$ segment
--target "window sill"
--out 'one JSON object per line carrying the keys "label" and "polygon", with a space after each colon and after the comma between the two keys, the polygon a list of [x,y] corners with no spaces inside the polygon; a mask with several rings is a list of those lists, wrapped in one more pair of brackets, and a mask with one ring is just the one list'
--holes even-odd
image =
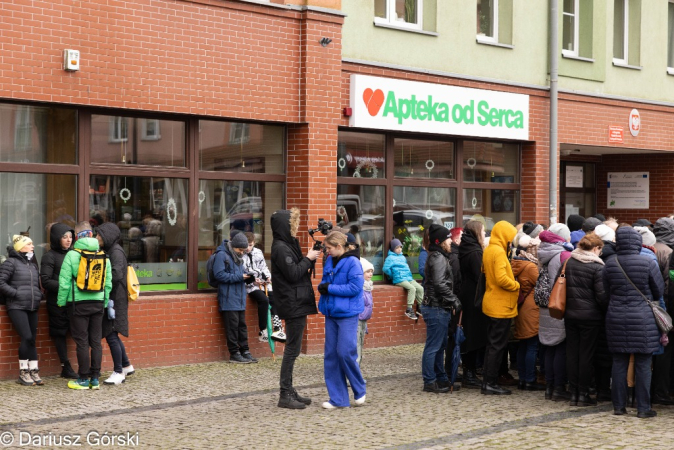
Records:
{"label": "window sill", "polygon": [[635,70],[642,70],[642,66],[636,66],[628,64],[627,64],[621,60],[615,60],[614,58],[613,63],[612,61],[613,66],[618,67]]}
{"label": "window sill", "polygon": [[476,39],[477,44],[486,45],[510,49],[514,49],[514,45],[499,43],[494,41],[482,39],[478,37]]}
{"label": "window sill", "polygon": [[668,67],[667,70],[668,75],[674,75],[674,68]]}
{"label": "window sill", "polygon": [[431,36],[435,36],[436,38],[440,34],[436,32],[427,31],[403,26],[397,26],[393,24],[386,22],[386,23],[374,21],[374,26],[384,28],[402,31],[420,34]]}
{"label": "window sill", "polygon": [[570,59],[585,62],[593,63],[596,61],[595,60],[591,58],[587,58],[569,54],[563,53],[562,52],[562,57],[568,59]]}

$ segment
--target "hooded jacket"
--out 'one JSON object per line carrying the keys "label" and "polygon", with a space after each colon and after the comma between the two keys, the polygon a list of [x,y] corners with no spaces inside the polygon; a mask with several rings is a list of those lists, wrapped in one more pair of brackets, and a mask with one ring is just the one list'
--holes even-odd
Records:
{"label": "hooded jacket", "polygon": [[489,244],[483,255],[483,265],[486,278],[486,290],[483,300],[482,309],[485,315],[494,318],[513,318],[517,316],[517,300],[519,293],[520,285],[515,279],[508,257],[509,246],[517,233],[516,228],[506,221],[500,221],[493,227]]}
{"label": "hooded jacket", "polygon": [[665,282],[665,293],[664,297],[667,310],[671,315],[674,314],[674,283],[670,283],[670,271],[674,271],[674,262],[672,252],[674,249],[674,220],[667,218],[662,218],[657,220],[654,226],[653,232],[656,238],[656,242],[655,246],[657,259]]}
{"label": "hooded jacket", "polygon": [[483,249],[479,242],[478,237],[470,230],[464,230],[459,248],[459,262],[461,278],[461,284],[459,294],[463,312],[463,323],[466,340],[462,346],[462,352],[467,352],[479,349],[486,345],[488,319],[480,308],[476,307],[474,302],[482,267]]}
{"label": "hooded jacket", "polygon": [[8,256],[6,261],[0,265],[0,292],[5,299],[7,310],[23,310],[34,311],[39,308],[42,297],[40,285],[38,265],[35,256],[29,261],[25,253],[18,252],[11,246],[7,246]]}
{"label": "hooded jacket", "polygon": [[[76,303],[82,301],[101,301],[107,307],[112,287],[112,273],[109,257],[106,264],[105,286],[103,291],[95,292],[82,291],[75,286],[81,256],[77,251],[71,250],[65,255],[59,276],[59,280],[58,305],[62,307],[71,302]],[[97,239],[88,237],[78,239],[74,245],[74,249],[92,251],[99,251],[99,245]]]}
{"label": "hooded jacket", "polygon": [[631,227],[620,227],[616,232],[617,256],[607,261],[604,271],[603,279],[609,298],[609,304],[606,319],[606,333],[610,351],[614,353],[636,353],[649,354],[658,350],[660,334],[651,309],[641,295],[632,285],[620,268],[618,261],[631,281],[648,299],[657,301],[664,292],[664,284],[657,262],[647,256],[641,255],[642,241],[641,235]]}
{"label": "hooded jacket", "polygon": [[245,311],[246,307],[246,298],[247,294],[244,279],[245,267],[242,260],[234,257],[229,245],[230,241],[225,239],[222,243],[216,250],[216,254],[213,265],[213,274],[218,283],[218,303],[220,312],[227,311]]}
{"label": "hooded jacket", "polygon": [[382,271],[391,279],[393,284],[399,284],[399,283],[413,280],[412,273],[407,263],[406,257],[402,253],[398,254],[390,250],[389,249]]}
{"label": "hooded jacket", "polygon": [[329,283],[327,295],[321,295],[319,300],[318,309],[324,316],[336,318],[346,318],[359,315],[364,310],[363,287],[364,281],[363,270],[360,260],[359,249],[346,251],[336,262],[332,256],[328,257],[324,265],[322,283]]}
{"label": "hooded jacket", "polygon": [[127,271],[127,258],[123,249],[120,244],[121,232],[117,225],[111,222],[107,222],[100,225],[97,229],[97,233],[103,240],[103,249],[108,256],[110,261],[112,276],[112,289],[110,293],[110,298],[114,301],[115,319],[111,321],[105,313],[103,319],[102,336],[105,337],[113,331],[116,331],[127,337],[129,336],[127,283],[126,279]]}
{"label": "hooded jacket", "polygon": [[63,235],[67,232],[71,232],[74,238],[74,230],[66,224],[58,223],[51,226],[50,235],[50,250],[41,258],[40,273],[40,277],[43,287],[46,291],[47,304],[57,306],[57,301],[59,286],[59,277],[63,261],[67,252],[71,249],[63,249],[60,242]]}
{"label": "hooded jacket", "polygon": [[[568,259],[571,253],[563,247],[564,239],[554,233],[548,231],[544,231],[538,236],[542,241],[538,251],[539,264],[542,268],[547,266],[549,279],[553,285],[561,271],[562,263]],[[564,320],[559,320],[550,316],[548,308],[541,307],[539,313],[539,336],[540,342],[544,345],[552,346],[557,345],[565,340],[566,334]]]}
{"label": "hooded jacket", "polygon": [[303,256],[299,243],[295,236],[299,227],[300,211],[294,207],[291,211],[285,210],[280,210],[272,214],[270,222],[273,234],[271,261],[272,284],[274,292],[274,305],[279,317],[283,319],[297,318],[317,313],[315,296],[309,271],[312,267],[312,261]]}
{"label": "hooded jacket", "polygon": [[528,293],[523,304],[519,308],[517,317],[514,319],[515,325],[515,330],[514,337],[517,339],[527,339],[536,336],[539,331],[539,309],[534,300],[534,287],[538,278],[538,267],[535,263],[523,257],[517,257],[512,260],[512,266],[513,274],[517,279],[520,284],[520,290],[525,293]]}
{"label": "hooded jacket", "polygon": [[[252,251],[243,256],[245,271],[255,273],[256,278],[264,280],[271,280],[271,273],[268,268],[262,250],[256,247],[253,247]],[[259,285],[255,283],[246,283],[246,289],[248,293],[261,289]],[[268,292],[273,290],[271,285],[268,286]]]}

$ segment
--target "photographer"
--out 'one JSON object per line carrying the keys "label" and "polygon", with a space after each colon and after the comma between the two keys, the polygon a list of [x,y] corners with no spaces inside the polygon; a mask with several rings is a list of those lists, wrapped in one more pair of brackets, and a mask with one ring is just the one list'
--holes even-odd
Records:
{"label": "photographer", "polygon": [[311,399],[299,396],[292,384],[294,362],[300,352],[303,335],[308,315],[317,313],[316,302],[309,272],[321,251],[310,249],[304,257],[296,237],[299,226],[300,212],[298,208],[289,210],[278,210],[271,217],[271,225],[273,236],[271,259],[271,269],[275,308],[280,318],[286,320],[286,342],[280,376],[280,394],[279,407],[293,409],[303,409],[311,403]]}

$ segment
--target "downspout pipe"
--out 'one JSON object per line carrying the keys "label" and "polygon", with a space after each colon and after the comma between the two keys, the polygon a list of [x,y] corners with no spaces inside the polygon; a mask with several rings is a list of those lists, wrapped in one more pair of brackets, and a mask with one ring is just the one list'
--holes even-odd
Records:
{"label": "downspout pipe", "polygon": [[558,0],[549,0],[550,8],[550,17],[549,38],[550,48],[549,52],[550,64],[550,105],[549,128],[549,201],[550,225],[557,223],[558,208],[557,201],[557,191],[558,169],[557,158],[558,136],[558,26]]}

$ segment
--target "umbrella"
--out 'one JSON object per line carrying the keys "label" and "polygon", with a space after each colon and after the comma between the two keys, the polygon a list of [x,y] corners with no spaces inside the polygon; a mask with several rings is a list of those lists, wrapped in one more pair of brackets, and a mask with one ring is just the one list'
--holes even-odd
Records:
{"label": "umbrella", "polygon": [[[275,361],[275,343],[271,337],[272,332],[273,328],[272,326],[271,307],[271,303],[268,308],[267,315],[267,329],[268,341],[272,355],[273,360]],[[266,282],[264,286],[265,294],[268,298],[268,288]]]}
{"label": "umbrella", "polygon": [[460,349],[461,344],[465,341],[465,336],[463,331],[462,322],[462,318],[463,310],[460,314],[459,321],[457,325],[454,337],[454,348],[452,353],[451,364],[451,374],[450,378],[451,382],[451,387],[450,392],[453,392],[454,382],[455,382],[461,358]]}

